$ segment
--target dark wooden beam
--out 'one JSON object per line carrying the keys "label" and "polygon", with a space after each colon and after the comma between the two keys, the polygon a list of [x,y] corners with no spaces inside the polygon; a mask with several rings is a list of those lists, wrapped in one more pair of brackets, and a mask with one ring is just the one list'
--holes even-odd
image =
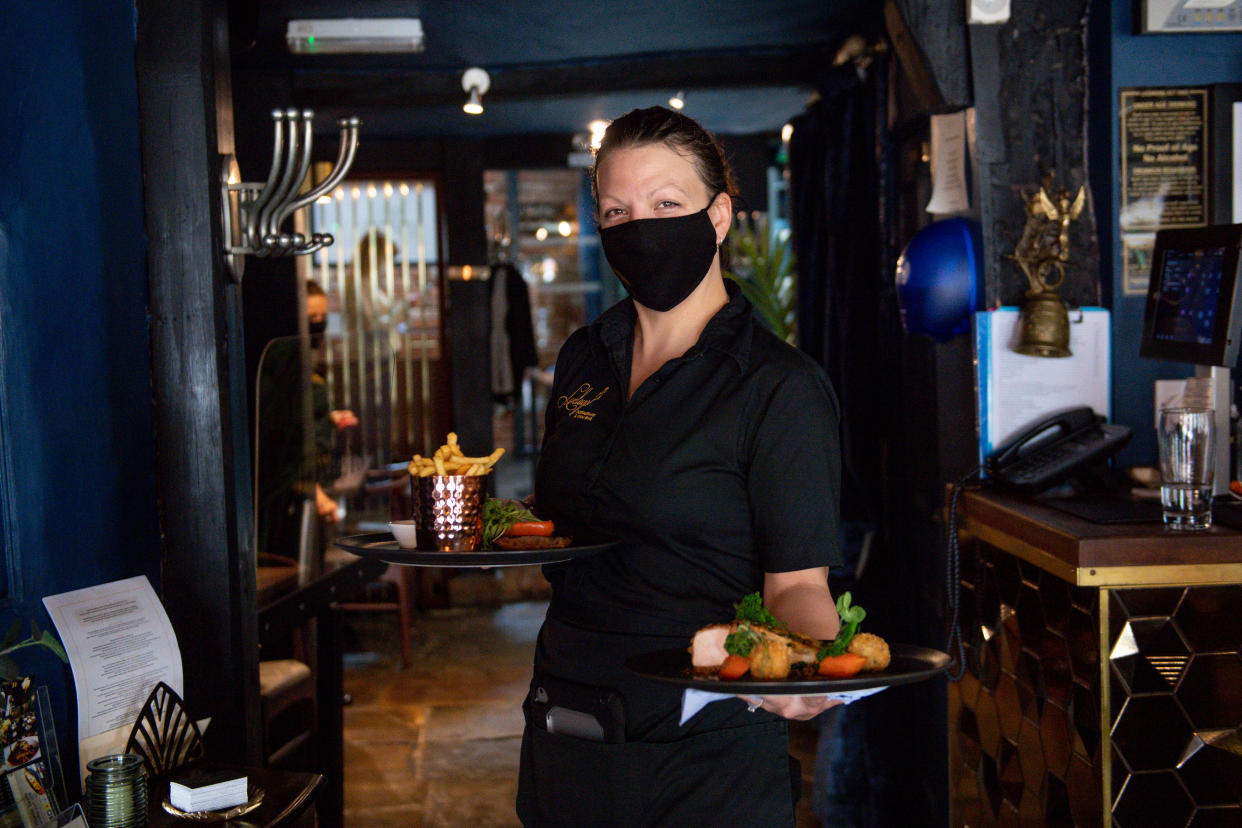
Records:
{"label": "dark wooden beam", "polygon": [[239,288],[226,274],[221,253],[220,155],[233,150],[230,78],[227,57],[227,21],[223,0],[137,0],[136,58],[148,251],[149,305],[163,564],[163,602],[180,643],[187,706],[194,716],[213,716],[205,737],[213,757],[258,765],[262,740],[258,715],[258,646],[250,474]]}

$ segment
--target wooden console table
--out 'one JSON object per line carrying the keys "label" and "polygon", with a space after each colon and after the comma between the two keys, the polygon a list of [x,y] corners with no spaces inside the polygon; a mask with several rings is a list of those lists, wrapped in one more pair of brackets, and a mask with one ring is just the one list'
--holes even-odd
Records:
{"label": "wooden console table", "polygon": [[968,667],[961,681],[950,684],[950,748],[953,826],[1014,825],[1117,826],[1235,824],[1242,820],[1242,577],[1242,533],[1217,526],[1203,533],[1173,532],[1157,522],[1101,525],[1058,510],[1045,501],[985,489],[964,492],[957,503],[961,548],[961,624]]}

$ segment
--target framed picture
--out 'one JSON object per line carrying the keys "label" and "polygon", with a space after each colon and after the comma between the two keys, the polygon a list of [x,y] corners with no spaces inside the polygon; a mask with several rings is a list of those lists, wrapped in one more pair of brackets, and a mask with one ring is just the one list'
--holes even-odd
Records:
{"label": "framed picture", "polygon": [[1139,33],[1211,33],[1235,31],[1242,31],[1242,0],[1141,0],[1139,23]]}

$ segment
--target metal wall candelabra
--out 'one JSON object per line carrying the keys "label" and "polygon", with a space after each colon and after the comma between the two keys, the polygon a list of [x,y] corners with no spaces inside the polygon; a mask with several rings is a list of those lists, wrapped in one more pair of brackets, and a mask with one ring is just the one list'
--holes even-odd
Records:
{"label": "metal wall candelabra", "polygon": [[355,158],[361,120],[355,116],[337,119],[340,130],[339,150],[334,166],[321,183],[305,192],[301,192],[311,164],[313,110],[272,110],[274,126],[273,156],[267,180],[262,183],[242,182],[236,158],[230,155],[224,157],[222,175],[222,201],[226,260],[235,279],[240,280],[244,270],[244,255],[269,256],[306,255],[334,243],[333,235],[326,233],[312,233],[308,238],[304,233],[282,231],[282,225],[297,211],[332,191],[346,175]]}

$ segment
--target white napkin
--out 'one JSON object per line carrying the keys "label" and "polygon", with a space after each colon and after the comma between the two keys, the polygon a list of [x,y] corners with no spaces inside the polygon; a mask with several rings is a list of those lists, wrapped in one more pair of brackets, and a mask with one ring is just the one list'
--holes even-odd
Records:
{"label": "white napkin", "polygon": [[[718,701],[737,698],[736,694],[725,694],[702,690],[692,689],[687,689],[683,691],[682,710],[679,725],[684,724],[708,704]],[[879,692],[885,688],[883,685],[877,687],[828,693],[808,693],[803,695],[814,696],[825,696],[831,699],[839,700],[844,704],[848,704],[854,701]]]}

